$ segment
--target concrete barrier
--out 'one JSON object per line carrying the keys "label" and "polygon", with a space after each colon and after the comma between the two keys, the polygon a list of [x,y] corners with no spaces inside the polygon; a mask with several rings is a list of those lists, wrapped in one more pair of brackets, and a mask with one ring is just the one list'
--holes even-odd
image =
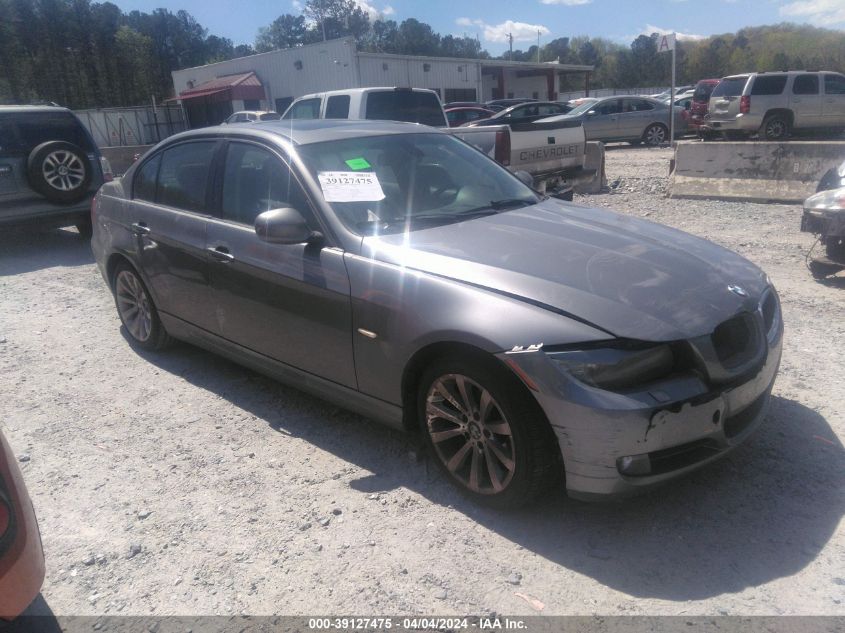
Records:
{"label": "concrete barrier", "polygon": [[603,142],[587,142],[585,146],[585,152],[584,171],[594,171],[595,175],[591,179],[577,181],[572,185],[576,193],[583,194],[600,193],[607,185],[605,166],[605,147]]}
{"label": "concrete barrier", "polygon": [[685,141],[677,144],[668,195],[673,198],[701,198],[771,202],[799,203],[814,193],[818,182],[825,172],[845,161],[845,141],[741,142],[713,142]]}
{"label": "concrete barrier", "polygon": [[109,162],[115,176],[120,176],[124,174],[129,167],[133,164],[135,155],[138,154],[143,155],[153,145],[136,145],[134,146],[124,146],[104,147],[100,148],[101,153]]}

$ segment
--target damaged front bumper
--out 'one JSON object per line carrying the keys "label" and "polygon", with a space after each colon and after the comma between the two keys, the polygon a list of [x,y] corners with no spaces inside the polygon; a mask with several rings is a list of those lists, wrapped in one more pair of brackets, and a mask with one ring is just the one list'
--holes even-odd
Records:
{"label": "damaged front bumper", "polygon": [[573,497],[590,499],[634,494],[692,471],[725,455],[748,438],[764,418],[781,357],[783,332],[779,323],[767,345],[765,359],[754,375],[740,383],[718,390],[711,389],[698,377],[688,374],[668,379],[637,393],[616,393],[588,386],[560,371],[545,353],[501,354],[500,358],[532,383],[534,395],[546,414],[558,439],[565,467],[567,493]]}

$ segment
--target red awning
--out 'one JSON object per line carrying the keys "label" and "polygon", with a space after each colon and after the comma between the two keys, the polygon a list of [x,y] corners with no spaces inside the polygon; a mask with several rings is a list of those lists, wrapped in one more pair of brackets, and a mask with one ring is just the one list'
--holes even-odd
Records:
{"label": "red awning", "polygon": [[219,77],[203,83],[180,93],[178,98],[184,100],[202,97],[209,97],[213,96],[215,101],[222,101],[238,99],[265,99],[264,88],[254,72],[238,74]]}

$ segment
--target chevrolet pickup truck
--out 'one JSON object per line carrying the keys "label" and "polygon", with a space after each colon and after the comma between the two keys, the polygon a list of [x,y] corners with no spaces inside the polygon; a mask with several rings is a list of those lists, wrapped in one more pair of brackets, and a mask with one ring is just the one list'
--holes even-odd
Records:
{"label": "chevrolet pickup truck", "polygon": [[437,93],[430,89],[382,87],[339,90],[305,95],[293,101],[281,119],[361,119],[406,121],[440,128],[472,145],[513,172],[524,171],[531,175],[535,189],[541,192],[571,198],[572,184],[594,177],[595,172],[584,168],[585,150],[585,133],[579,121],[514,123],[495,126],[450,128]]}

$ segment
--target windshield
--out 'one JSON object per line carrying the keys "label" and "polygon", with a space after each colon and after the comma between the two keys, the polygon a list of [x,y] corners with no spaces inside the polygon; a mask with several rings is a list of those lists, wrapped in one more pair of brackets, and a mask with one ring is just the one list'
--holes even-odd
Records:
{"label": "windshield", "polygon": [[449,135],[420,133],[362,137],[299,146],[298,152],[305,165],[320,186],[324,197],[341,221],[351,230],[360,235],[401,232],[461,221],[533,204],[539,201],[539,196],[503,168],[469,145]]}
{"label": "windshield", "polygon": [[586,100],[588,101],[583,101],[572,109],[566,114],[573,115],[581,114],[588,111],[593,108],[597,100]]}

